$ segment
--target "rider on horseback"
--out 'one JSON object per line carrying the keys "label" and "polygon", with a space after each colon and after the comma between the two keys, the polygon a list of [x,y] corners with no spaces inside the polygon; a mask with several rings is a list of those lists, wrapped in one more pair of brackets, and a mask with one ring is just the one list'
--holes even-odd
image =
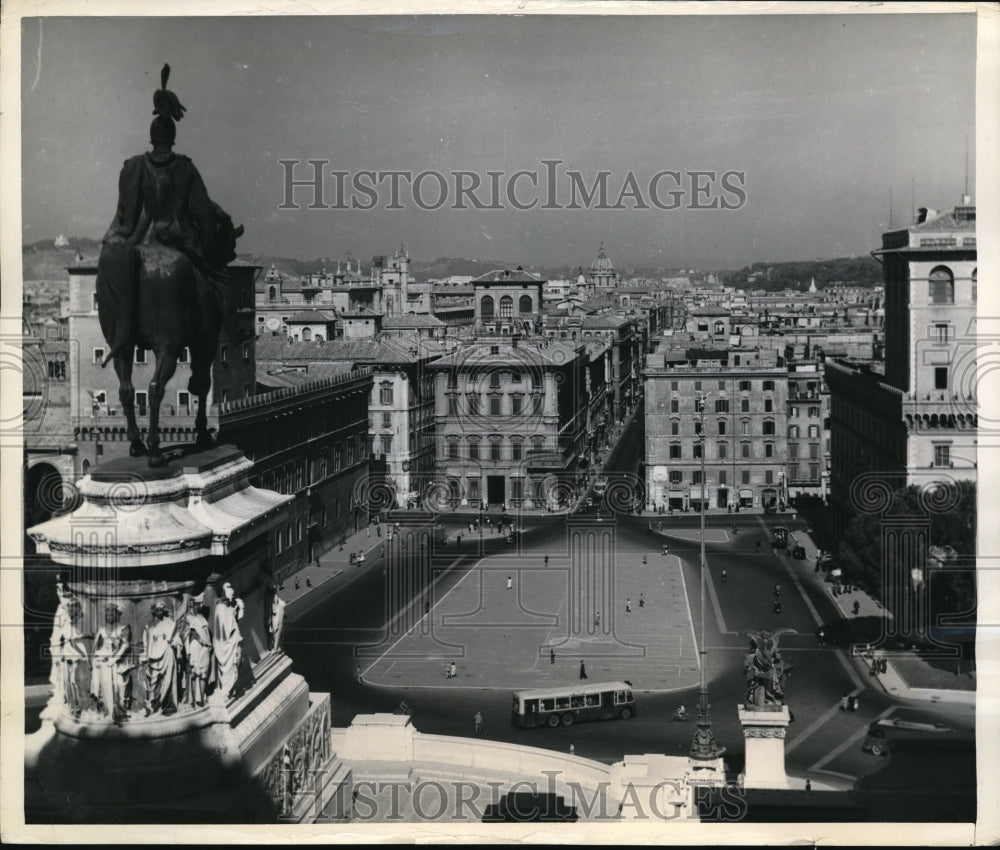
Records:
{"label": "rider on horseback", "polygon": [[[189,345],[192,350],[192,376],[189,389],[203,401],[209,390],[211,353],[207,365],[195,374],[193,350],[199,339],[210,338],[211,327],[192,328],[191,312],[219,326],[226,317],[226,266],[235,256],[235,242],[243,228],[232,228],[231,219],[209,196],[201,177],[190,158],[172,152],[178,122],[186,111],[174,93],[166,89],[170,68],[165,64],[161,74],[162,88],[154,93],[154,118],[149,131],[153,150],[127,159],[120,173],[117,211],[101,247],[96,285],[99,319],[109,350],[103,365],[112,359],[120,381],[120,397],[128,422],[131,455],[146,453],[135,422],[131,373],[134,347],[154,350],[158,364],[149,393],[158,419],[159,401],[176,365],[176,354]],[[177,299],[175,290],[156,293],[164,275],[174,274],[171,283],[183,272],[177,261],[185,263],[192,286]],[[158,455],[157,421],[151,414],[149,436],[151,456]]]}

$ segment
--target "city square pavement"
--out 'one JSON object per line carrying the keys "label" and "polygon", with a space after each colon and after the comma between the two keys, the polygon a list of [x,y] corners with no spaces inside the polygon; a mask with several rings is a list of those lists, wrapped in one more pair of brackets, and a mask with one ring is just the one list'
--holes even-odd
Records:
{"label": "city square pavement", "polygon": [[[489,557],[482,560],[435,603],[421,621],[383,654],[363,668],[363,679],[369,684],[413,687],[510,689],[571,685],[580,682],[581,661],[590,682],[629,680],[637,691],[661,691],[690,688],[698,682],[698,659],[683,572],[677,557],[652,553],[644,566],[641,552],[617,552],[605,587],[597,571],[578,564],[577,570],[594,578],[593,590],[582,585],[571,599],[571,561],[563,554],[552,554],[546,567],[543,553]],[[456,665],[454,679],[445,675],[451,661]],[[602,603],[587,603],[591,595]]]}

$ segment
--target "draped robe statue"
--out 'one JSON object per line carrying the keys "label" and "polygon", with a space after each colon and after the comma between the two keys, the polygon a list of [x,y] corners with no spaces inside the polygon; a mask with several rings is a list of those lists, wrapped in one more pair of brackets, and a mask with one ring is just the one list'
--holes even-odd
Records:
{"label": "draped robe statue", "polygon": [[227,583],[224,587],[225,595],[216,605],[214,620],[213,649],[214,649],[217,686],[225,698],[229,697],[236,684],[241,655],[242,636],[238,623],[239,600],[234,598],[232,586]]}
{"label": "draped robe statue", "polygon": [[90,692],[100,713],[117,721],[123,720],[127,713],[130,691],[132,663],[129,654],[131,647],[131,631],[129,626],[120,624],[120,611],[113,603],[106,607],[105,622],[95,637],[92,655],[92,670]]}
{"label": "draped robe statue", "polygon": [[146,694],[145,711],[147,715],[160,710],[165,716],[176,712],[178,703],[177,663],[175,654],[176,638],[176,623],[166,615],[166,610],[161,604],[153,607],[153,620],[145,627],[143,637],[144,649],[143,660],[146,677]]}

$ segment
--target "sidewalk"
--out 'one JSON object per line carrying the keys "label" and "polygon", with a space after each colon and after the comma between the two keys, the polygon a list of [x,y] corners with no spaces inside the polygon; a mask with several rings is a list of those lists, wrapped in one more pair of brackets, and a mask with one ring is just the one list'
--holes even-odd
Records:
{"label": "sidewalk", "polygon": [[[898,698],[918,701],[945,702],[975,705],[975,691],[966,689],[924,688],[911,686],[900,671],[899,667],[925,668],[928,676],[932,675],[930,665],[915,653],[905,660],[905,665],[896,663],[897,659],[880,650],[854,657],[863,665],[868,678],[875,678],[887,693]],[[792,564],[800,564],[809,568],[802,580],[812,582],[814,586],[822,586],[846,620],[856,617],[892,617],[891,612],[886,611],[879,601],[859,589],[837,595],[833,593],[834,583],[825,581],[825,573],[814,570],[819,550],[805,531],[797,531],[789,534],[789,550],[796,545],[801,545],[806,551],[806,561],[797,561],[790,559]],[[871,675],[872,661],[876,658],[886,658],[885,671]],[[856,613],[854,607],[855,603],[859,605]]]}

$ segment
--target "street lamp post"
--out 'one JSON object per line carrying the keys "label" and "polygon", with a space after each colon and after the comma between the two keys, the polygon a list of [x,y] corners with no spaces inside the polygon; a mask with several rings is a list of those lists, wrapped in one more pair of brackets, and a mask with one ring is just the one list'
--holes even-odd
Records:
{"label": "street lamp post", "polygon": [[706,580],[705,519],[707,504],[706,496],[707,488],[705,465],[706,438],[705,429],[705,411],[708,395],[701,397],[699,439],[701,451],[700,550],[700,599],[701,637],[699,650],[700,662],[700,683],[696,727],[690,750],[691,760],[708,762],[718,759],[726,750],[717,746],[712,732],[707,684],[706,607]]}

